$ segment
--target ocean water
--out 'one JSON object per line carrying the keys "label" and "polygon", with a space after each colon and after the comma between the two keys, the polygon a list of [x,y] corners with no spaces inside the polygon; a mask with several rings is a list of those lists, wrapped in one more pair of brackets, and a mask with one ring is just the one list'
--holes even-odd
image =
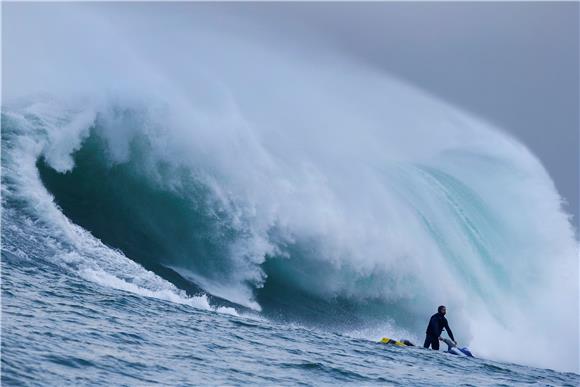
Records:
{"label": "ocean water", "polygon": [[2,351],[2,385],[11,385],[325,385],[337,384],[372,385],[459,385],[472,386],[525,384],[530,385],[578,386],[580,378],[577,374],[480,359],[467,358],[420,348],[400,348],[325,330],[305,328],[299,325],[278,323],[255,316],[244,316],[205,310],[190,306],[135,294],[90,282],[69,273],[37,256],[20,257],[4,251],[2,273]]}
{"label": "ocean water", "polygon": [[[227,7],[190,4],[62,4],[11,4],[3,8],[4,49],[20,55],[5,55],[1,126],[2,146],[2,385],[264,385],[387,384],[422,385],[579,385],[578,241],[552,181],[540,161],[526,147],[500,129],[369,66],[349,54],[291,28],[282,37],[274,26]],[[456,339],[475,354],[474,359],[418,348],[394,348],[377,343],[382,336],[422,343],[428,318],[443,303]]]}

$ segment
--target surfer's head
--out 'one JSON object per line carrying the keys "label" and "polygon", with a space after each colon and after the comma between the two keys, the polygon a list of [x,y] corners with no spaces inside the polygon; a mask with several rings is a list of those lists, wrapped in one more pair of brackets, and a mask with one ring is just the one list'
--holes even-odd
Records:
{"label": "surfer's head", "polygon": [[443,315],[447,314],[446,313],[446,307],[444,305],[440,305],[437,310],[439,311],[437,312]]}

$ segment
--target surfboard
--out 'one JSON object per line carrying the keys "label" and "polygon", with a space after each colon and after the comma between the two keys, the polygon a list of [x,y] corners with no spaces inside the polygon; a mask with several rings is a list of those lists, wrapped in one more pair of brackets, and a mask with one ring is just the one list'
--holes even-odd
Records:
{"label": "surfboard", "polygon": [[380,343],[391,345],[394,345],[402,347],[406,347],[409,345],[407,345],[401,341],[399,341],[385,337],[383,337],[380,341]]}

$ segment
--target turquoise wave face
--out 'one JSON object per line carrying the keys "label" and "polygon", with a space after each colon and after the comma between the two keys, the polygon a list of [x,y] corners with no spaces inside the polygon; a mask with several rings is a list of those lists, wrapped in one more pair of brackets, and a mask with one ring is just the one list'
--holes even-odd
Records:
{"label": "turquoise wave face", "polygon": [[[121,250],[125,255],[192,294],[203,292],[195,283],[180,276],[172,267],[179,267],[216,281],[225,281],[236,267],[229,257],[229,243],[237,237],[236,232],[229,225],[226,214],[214,210],[208,190],[203,184],[184,171],[178,171],[180,188],[172,190],[148,177],[142,156],[149,151],[146,141],[141,139],[131,144],[131,158],[126,162],[114,164],[107,158],[108,149],[104,140],[97,134],[98,128],[93,128],[89,137],[85,140],[81,149],[73,155],[75,166],[70,172],[60,173],[48,166],[45,159],[40,158],[36,164],[43,183],[54,196],[56,202],[67,217],[90,232],[110,247]],[[164,165],[158,165],[157,171],[163,173]]]}
{"label": "turquoise wave face", "polygon": [[[121,250],[123,254],[192,295],[208,293],[195,279],[227,284],[240,266],[232,253],[237,241],[245,237],[244,233],[232,225],[231,215],[219,209],[209,189],[201,178],[186,170],[177,170],[167,165],[155,165],[155,179],[145,166],[149,164],[147,153],[151,151],[146,138],[138,137],[131,144],[130,159],[120,163],[111,162],[106,141],[99,135],[99,126],[93,128],[78,151],[73,154],[74,169],[62,174],[49,166],[44,158],[39,158],[36,164],[42,182],[66,216],[112,248]],[[316,285],[321,281],[338,278],[346,281],[356,268],[350,267],[338,269],[318,259],[316,255],[321,254],[317,240],[287,242],[277,240],[279,254],[265,257],[265,261],[256,267],[263,275],[263,282],[249,284],[264,314],[272,318],[316,324],[329,324],[345,328],[388,318],[406,326],[418,321],[410,308],[400,301],[386,302],[380,296],[367,298],[364,302],[347,296],[330,294]],[[386,280],[377,274],[355,280],[354,287],[370,287]],[[215,295],[210,295],[214,303],[230,305],[229,301]],[[179,183],[170,188],[166,181],[178,178]],[[271,229],[271,238],[276,241],[276,229]]]}

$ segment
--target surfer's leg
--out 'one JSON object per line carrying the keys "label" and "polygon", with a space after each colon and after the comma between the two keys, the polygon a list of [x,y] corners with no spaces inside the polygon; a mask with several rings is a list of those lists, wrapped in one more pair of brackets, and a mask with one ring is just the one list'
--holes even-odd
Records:
{"label": "surfer's leg", "polygon": [[424,348],[429,348],[430,345],[431,347],[431,348],[435,350],[439,350],[439,342],[437,337],[432,337],[428,335],[427,334],[424,344]]}
{"label": "surfer's leg", "polygon": [[439,350],[439,341],[437,337],[433,337],[431,343],[432,349],[437,350]]}

